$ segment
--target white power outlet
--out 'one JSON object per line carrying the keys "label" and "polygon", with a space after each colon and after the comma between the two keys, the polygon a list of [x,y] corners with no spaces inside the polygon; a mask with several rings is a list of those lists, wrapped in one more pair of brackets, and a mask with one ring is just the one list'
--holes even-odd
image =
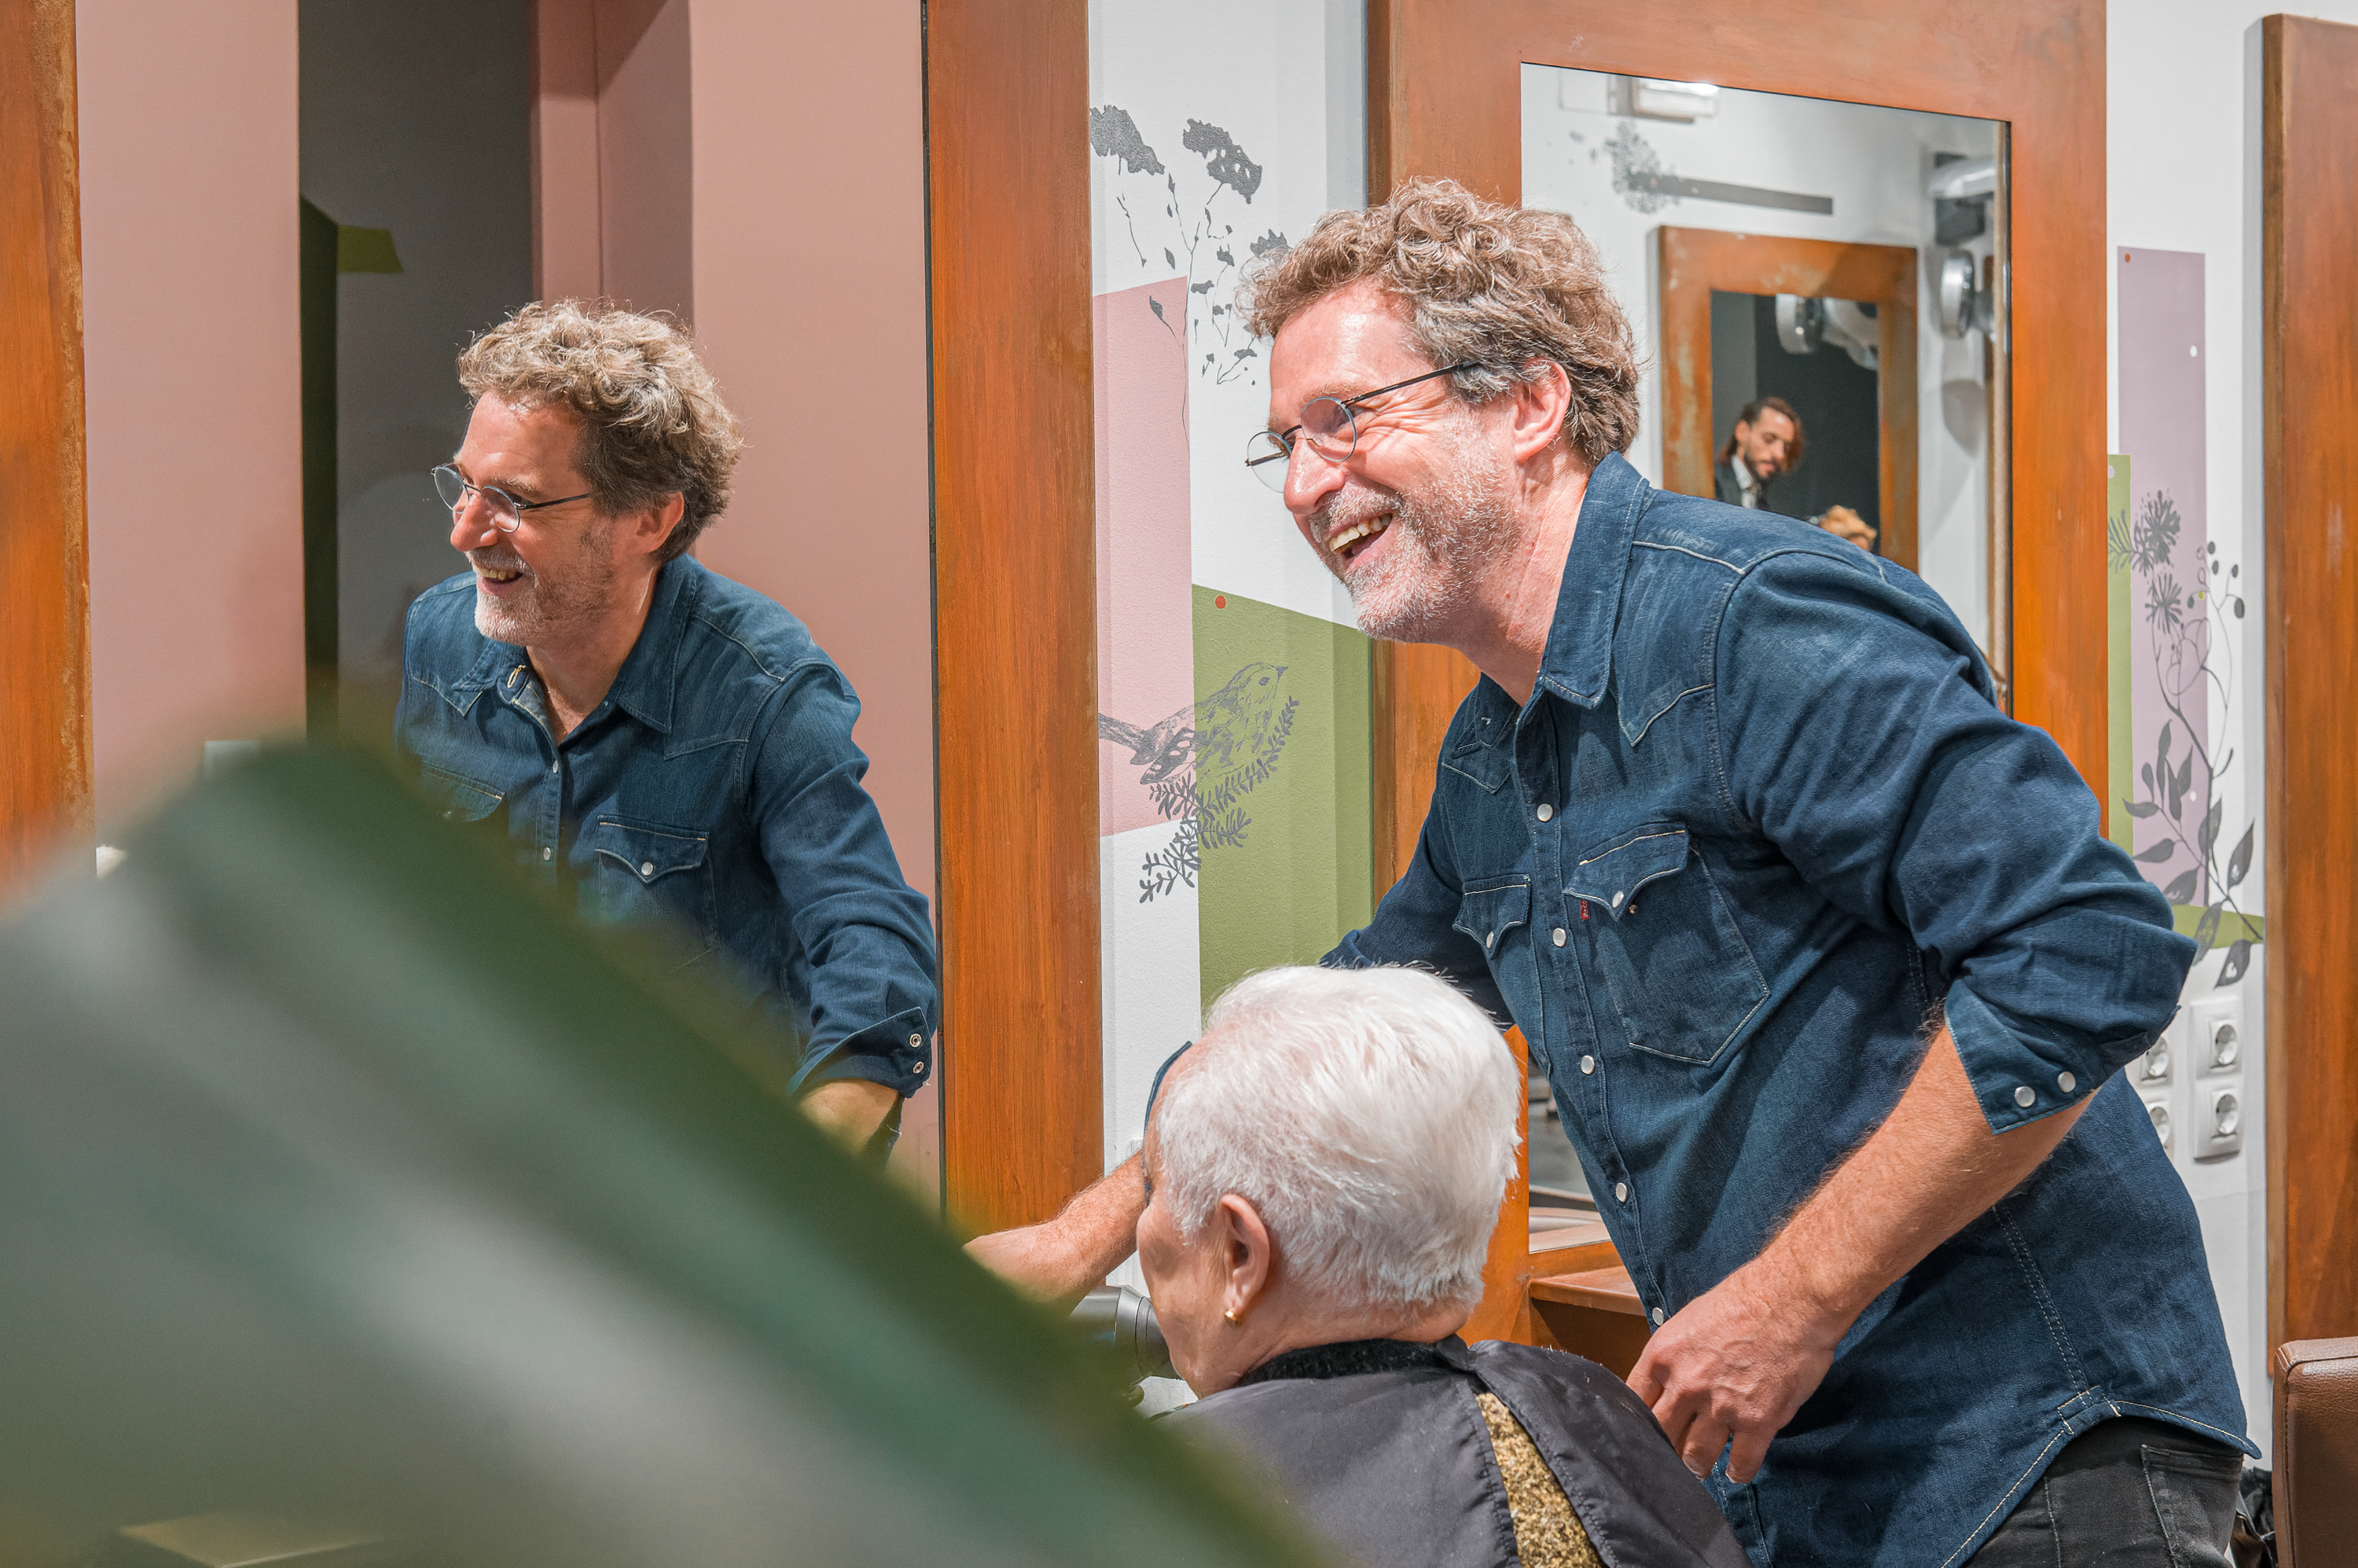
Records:
{"label": "white power outlet", "polygon": [[2147,1095],[2144,1098],[2148,1119],[2167,1155],[2175,1153],[2175,1129],[2168,1095]]}
{"label": "white power outlet", "polygon": [[2245,1044],[2244,1009],[2240,994],[2198,1000],[2184,1010],[2189,1021],[2186,1071],[2198,1077],[2220,1077],[2240,1074]]}

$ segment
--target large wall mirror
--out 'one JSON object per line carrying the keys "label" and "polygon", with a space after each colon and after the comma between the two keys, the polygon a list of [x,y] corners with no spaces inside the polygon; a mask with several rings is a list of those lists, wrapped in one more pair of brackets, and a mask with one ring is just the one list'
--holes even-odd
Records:
{"label": "large wall mirror", "polygon": [[1921,576],[1954,608],[2005,683],[2009,651],[2004,611],[2009,545],[2006,509],[2005,127],[1996,121],[1528,63],[1521,68],[1523,200],[1570,213],[1598,247],[1638,338],[1644,364],[1644,422],[1630,460],[1661,487],[1737,502],[1818,524]]}

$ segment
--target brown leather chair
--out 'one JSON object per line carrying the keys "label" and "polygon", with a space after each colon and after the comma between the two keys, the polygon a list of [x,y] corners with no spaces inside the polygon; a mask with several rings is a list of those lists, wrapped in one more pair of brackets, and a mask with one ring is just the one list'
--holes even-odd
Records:
{"label": "brown leather chair", "polygon": [[2275,1419],[2272,1491],[2279,1568],[2322,1568],[2358,1561],[2358,1337],[2285,1342],[2275,1357]]}

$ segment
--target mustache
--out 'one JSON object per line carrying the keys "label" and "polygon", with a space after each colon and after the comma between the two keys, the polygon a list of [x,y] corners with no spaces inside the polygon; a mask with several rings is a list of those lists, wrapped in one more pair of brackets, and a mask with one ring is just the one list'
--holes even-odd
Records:
{"label": "mustache", "polygon": [[1339,530],[1389,511],[1401,511],[1403,500],[1395,492],[1347,484],[1310,514],[1313,535],[1322,551],[1325,548],[1325,540]]}
{"label": "mustache", "polygon": [[496,555],[487,550],[466,551],[466,557],[473,567],[503,571],[516,571],[531,576],[530,569],[519,557]]}

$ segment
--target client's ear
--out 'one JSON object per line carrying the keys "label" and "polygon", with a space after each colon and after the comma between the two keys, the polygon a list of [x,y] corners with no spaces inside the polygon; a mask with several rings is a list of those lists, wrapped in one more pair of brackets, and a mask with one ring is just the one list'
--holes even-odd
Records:
{"label": "client's ear", "polygon": [[1237,1194],[1228,1194],[1216,1206],[1213,1222],[1219,1227],[1218,1247],[1227,1275],[1222,1305],[1234,1321],[1242,1322],[1262,1299],[1271,1284],[1274,1267],[1273,1244],[1267,1227],[1250,1201]]}

